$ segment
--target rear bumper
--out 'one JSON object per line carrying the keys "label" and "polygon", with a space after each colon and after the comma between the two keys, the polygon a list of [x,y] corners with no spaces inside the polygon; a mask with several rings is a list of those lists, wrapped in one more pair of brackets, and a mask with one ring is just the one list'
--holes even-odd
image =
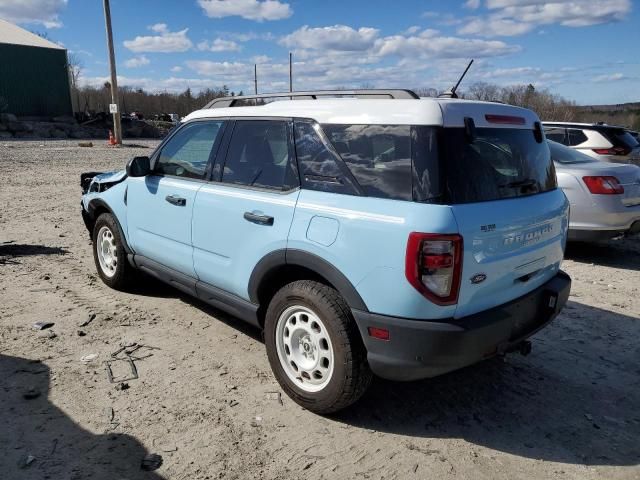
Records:
{"label": "rear bumper", "polygon": [[[548,324],[560,311],[566,303],[570,292],[571,279],[565,272],[559,272],[555,277],[540,287],[526,295],[503,305],[467,317],[445,321],[412,320],[380,315],[354,310],[354,316],[367,349],[369,365],[375,374],[386,379],[406,381],[435,376],[470,365],[490,357],[507,351]],[[389,341],[385,341],[369,337],[368,327],[388,328],[390,335]]]}
{"label": "rear bumper", "polygon": [[595,229],[582,229],[570,228],[568,234],[568,241],[574,241],[590,242],[601,241],[605,241],[623,235],[634,235],[640,233],[640,219],[633,221],[630,225],[624,225],[617,228]]}

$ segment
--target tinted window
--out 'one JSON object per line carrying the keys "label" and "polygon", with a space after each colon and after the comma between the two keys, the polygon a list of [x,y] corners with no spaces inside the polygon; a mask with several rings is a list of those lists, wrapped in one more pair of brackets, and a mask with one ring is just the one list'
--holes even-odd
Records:
{"label": "tinted window", "polygon": [[223,123],[222,121],[195,122],[186,125],[177,132],[163,147],[154,168],[154,173],[193,178],[203,178],[210,157],[220,140]]}
{"label": "tinted window", "polygon": [[237,121],[232,136],[227,155],[222,177],[223,182],[267,188],[283,189],[286,185],[290,166],[288,134],[288,127],[285,121]]}
{"label": "tinted window", "polygon": [[610,140],[614,147],[619,147],[628,148],[632,149],[638,146],[638,142],[630,133],[625,130],[621,129],[615,129],[607,129],[601,132]]}
{"label": "tinted window", "polygon": [[569,143],[570,146],[576,146],[581,144],[587,141],[587,137],[582,130],[576,129],[568,129]]}
{"label": "tinted window", "polygon": [[566,132],[564,128],[549,127],[544,129],[544,131],[546,138],[562,144],[568,144],[568,140],[566,137]]}
{"label": "tinted window", "polygon": [[358,190],[354,185],[346,168],[340,159],[325,142],[323,135],[317,124],[305,121],[295,121],[295,141],[297,158],[303,184],[305,188],[316,190],[347,194],[357,194]]}
{"label": "tinted window", "polygon": [[556,189],[556,177],[547,142],[536,143],[533,130],[501,128],[477,128],[474,142],[468,142],[463,128],[444,128],[443,132],[444,146],[443,167],[446,179],[446,201],[454,204],[487,201],[530,195]]}
{"label": "tinted window", "polygon": [[441,196],[441,175],[438,141],[438,136],[439,128],[423,126],[412,127],[412,144],[411,148],[413,164],[413,198],[417,201],[433,201]]}
{"label": "tinted window", "polygon": [[548,143],[550,150],[552,160],[561,164],[588,163],[598,161],[574,149],[565,146],[556,142],[550,141]]}
{"label": "tinted window", "polygon": [[366,195],[382,198],[412,200],[411,136],[411,127],[406,125],[324,125],[323,129],[332,145],[348,167]]}

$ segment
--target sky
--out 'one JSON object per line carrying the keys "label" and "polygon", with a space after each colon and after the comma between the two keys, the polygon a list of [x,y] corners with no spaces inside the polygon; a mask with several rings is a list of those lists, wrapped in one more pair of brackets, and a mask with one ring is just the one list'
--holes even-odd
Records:
{"label": "sky", "polygon": [[[236,92],[253,93],[253,70],[257,63],[259,92],[288,91],[288,52],[293,52],[294,90],[340,88],[435,88],[441,90],[450,88],[471,58],[476,60],[460,89],[478,81],[505,85],[530,83],[581,104],[604,104],[640,101],[640,0],[448,0],[110,0],[119,84],[156,91],[182,91],[188,87],[196,90],[226,86]],[[0,0],[0,18],[19,24],[29,30],[46,34],[49,39],[59,43],[82,62],[81,83],[101,86],[109,76],[102,0]]]}

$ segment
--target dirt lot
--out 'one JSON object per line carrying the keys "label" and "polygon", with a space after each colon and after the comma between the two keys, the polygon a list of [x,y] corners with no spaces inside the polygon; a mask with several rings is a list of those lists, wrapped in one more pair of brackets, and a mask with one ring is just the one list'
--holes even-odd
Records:
{"label": "dirt lot", "polygon": [[[102,139],[92,148],[78,148],[74,142],[0,142],[0,479],[82,479],[345,478],[400,479],[423,478],[512,479],[640,479],[640,239],[571,249],[564,267],[573,278],[573,292],[565,312],[547,329],[534,337],[531,356],[508,356],[435,379],[407,384],[378,381],[358,405],[330,419],[313,415],[283,396],[270,371],[258,331],[150,279],[131,295],[110,290],[96,278],[89,240],[79,213],[79,175],[82,171],[118,169],[134,154],[148,154],[156,143],[143,141],[139,148],[108,149]],[[104,364],[120,346],[134,342],[147,346],[133,353],[140,379],[127,381],[129,389],[117,389],[108,379]],[[151,452],[161,456],[163,464],[153,472],[141,470],[141,459]],[[128,363],[114,360],[111,365],[117,378],[129,373]],[[33,322],[52,321],[56,325],[43,332],[33,331]]]}

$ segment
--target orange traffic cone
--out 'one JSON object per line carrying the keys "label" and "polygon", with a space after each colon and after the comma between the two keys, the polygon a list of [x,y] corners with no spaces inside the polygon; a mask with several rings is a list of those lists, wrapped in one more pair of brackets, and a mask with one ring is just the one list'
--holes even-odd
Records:
{"label": "orange traffic cone", "polygon": [[114,136],[112,131],[110,129],[109,132],[109,137],[108,144],[112,146],[116,145],[116,140]]}

